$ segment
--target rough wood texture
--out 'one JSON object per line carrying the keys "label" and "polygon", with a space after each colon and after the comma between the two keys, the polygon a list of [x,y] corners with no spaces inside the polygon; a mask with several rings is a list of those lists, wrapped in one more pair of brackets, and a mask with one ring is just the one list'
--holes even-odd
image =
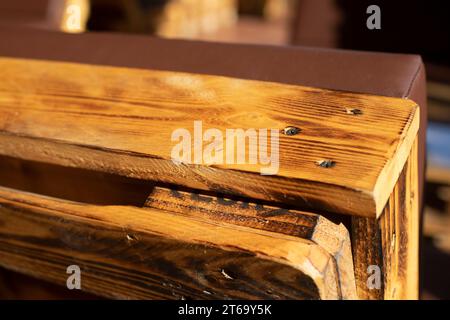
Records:
{"label": "rough wood texture", "polygon": [[224,222],[235,225],[244,226],[298,237],[310,240],[322,247],[334,258],[339,282],[340,293],[343,299],[357,299],[349,233],[343,224],[337,225],[319,215],[295,210],[291,210],[219,197],[155,187],[145,205],[148,207],[180,213],[189,216],[211,221]]}
{"label": "rough wood texture", "polygon": [[[331,255],[334,243],[327,250],[310,240],[226,223],[182,215],[152,208],[141,208],[122,206],[95,206],[55,199],[0,187],[0,265],[24,273],[64,285],[67,278],[66,269],[69,265],[80,265],[82,272],[82,289],[95,294],[116,298],[195,298],[216,299],[239,298],[290,299],[343,299],[336,265],[336,257]],[[342,231],[330,230],[330,237],[325,230],[323,234],[312,235],[312,239],[332,237]]]}
{"label": "rough wood texture", "polygon": [[[419,293],[418,287],[419,269],[419,222],[417,160],[417,140],[415,140],[408,159],[395,187],[383,212],[379,219],[356,217],[352,217],[352,239],[355,274],[358,296],[362,299],[418,299]],[[369,276],[367,269],[371,265],[382,267],[383,283],[380,290],[367,288],[367,280]]]}
{"label": "rough wood texture", "polygon": [[372,265],[382,268],[383,262],[380,231],[376,218],[352,217],[352,248],[354,263],[356,286],[359,299],[370,300],[379,300],[383,299],[383,294],[384,290],[382,280],[380,289],[373,288],[369,290],[367,282],[369,276],[368,267]]}
{"label": "rough wood texture", "polygon": [[380,225],[382,238],[384,281],[384,299],[419,299],[419,293],[419,224],[420,220],[419,215],[418,199],[417,152],[417,139],[412,147],[410,156],[403,170],[380,220]]}
{"label": "rough wood texture", "polygon": [[[212,76],[9,58],[0,58],[0,154],[25,159],[96,170],[138,178],[167,182],[192,188],[292,204],[302,208],[372,217],[381,213],[403,167],[418,128],[419,120],[419,108],[410,100],[330,91],[296,86]],[[193,129],[193,120],[203,120],[203,129],[216,128],[223,131],[227,128],[273,128],[280,131],[287,126],[298,126],[302,131],[296,136],[280,135],[280,170],[277,176],[261,176],[257,165],[205,165],[175,164],[170,159],[172,146],[171,135],[176,128]],[[318,167],[317,162],[325,159],[335,160],[335,166],[328,168]]]}

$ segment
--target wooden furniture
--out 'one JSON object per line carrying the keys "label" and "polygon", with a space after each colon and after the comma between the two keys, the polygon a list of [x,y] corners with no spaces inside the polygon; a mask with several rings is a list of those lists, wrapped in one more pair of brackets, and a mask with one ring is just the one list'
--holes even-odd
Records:
{"label": "wooden furniture", "polygon": [[[66,267],[78,264],[82,271],[82,290],[111,298],[181,298],[352,299],[414,299],[418,297],[418,245],[419,233],[417,135],[421,112],[415,102],[404,99],[205,74],[75,62],[64,59],[23,57],[4,54],[0,59],[0,145],[2,186],[0,190],[0,266],[65,286],[67,276]],[[171,134],[178,128],[191,128],[195,120],[202,120],[204,131],[208,128],[272,128],[280,132],[280,168],[276,175],[261,175],[258,166],[245,164],[176,163],[171,160]],[[382,271],[381,288],[371,289],[367,285],[369,266],[378,266]],[[96,187],[100,178],[105,180],[107,188]],[[143,194],[140,198],[129,195],[120,197],[120,193]],[[286,128],[297,128],[292,135]]]}

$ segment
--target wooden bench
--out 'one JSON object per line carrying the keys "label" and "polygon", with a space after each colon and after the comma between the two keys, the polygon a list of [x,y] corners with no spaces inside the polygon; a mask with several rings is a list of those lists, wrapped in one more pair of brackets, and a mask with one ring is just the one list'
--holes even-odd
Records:
{"label": "wooden bench", "polygon": [[[21,30],[10,39],[17,44],[0,47],[0,144],[2,185],[0,192],[0,266],[63,285],[67,282],[66,266],[79,265],[82,270],[82,289],[90,293],[113,298],[175,298],[218,299],[222,298],[367,299],[414,299],[418,297],[419,201],[418,131],[420,124],[420,110],[415,101],[387,96],[303,86],[275,79],[250,79],[246,76],[209,71],[194,72],[192,64],[176,70],[160,66],[176,62],[165,54],[158,67],[140,65],[152,57],[140,56],[125,66],[121,57],[125,52],[109,52],[109,59],[102,58],[109,46],[123,45],[121,36],[101,35],[65,35]],[[196,120],[202,120],[203,129],[252,128],[272,128],[279,132],[279,172],[274,175],[261,175],[258,165],[244,164],[177,163],[171,160],[172,133],[179,128],[193,129]],[[209,45],[156,39],[150,46],[145,38],[131,37],[124,40],[131,53],[138,48],[156,49],[173,53],[173,45],[185,46],[187,55]],[[382,271],[381,288],[371,289],[367,286],[370,266],[378,266]],[[31,52],[22,50],[30,36],[41,48]],[[235,52],[251,50],[251,46],[210,45],[230,48]],[[268,49],[280,51],[280,57],[288,54],[309,55],[292,49]],[[83,50],[92,45],[100,47],[99,55]],[[327,52],[324,56],[339,57],[340,53]],[[54,52],[56,43],[63,52]],[[259,70],[257,62],[250,70]],[[76,55],[84,51],[86,58]]]}

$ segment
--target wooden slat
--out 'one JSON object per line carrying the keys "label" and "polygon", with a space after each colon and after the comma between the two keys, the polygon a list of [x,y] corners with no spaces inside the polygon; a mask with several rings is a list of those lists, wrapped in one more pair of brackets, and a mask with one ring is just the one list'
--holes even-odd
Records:
{"label": "wooden slat", "polygon": [[[382,300],[384,295],[383,279],[380,279],[380,288],[369,288],[367,282],[370,275],[368,271],[369,266],[378,266],[382,271],[383,262],[381,236],[380,228],[375,218],[356,217],[352,217],[352,248],[354,263],[356,287],[359,299],[370,300]],[[383,273],[379,276],[382,277]]]}
{"label": "wooden slat", "polygon": [[214,221],[224,222],[234,225],[243,226],[294,236],[312,241],[327,251],[334,259],[336,266],[336,271],[339,282],[339,291],[343,299],[357,299],[356,289],[349,233],[343,224],[337,225],[317,214],[310,213],[242,201],[175,190],[170,190],[165,188],[155,187],[152,193],[146,201],[146,207],[148,207],[180,213],[187,216]]}
{"label": "wooden slat", "polygon": [[[407,299],[418,299],[419,295],[418,283],[419,273],[419,231],[418,180],[417,171],[418,159],[417,138],[410,152],[410,156],[386,205],[380,218],[376,219],[372,218],[352,217],[352,245],[357,289],[359,298],[364,299],[386,299],[390,300]],[[383,281],[380,289],[368,288],[367,283],[369,275],[367,268],[372,265],[377,266],[382,270]]]}
{"label": "wooden slat", "polygon": [[420,220],[419,215],[418,196],[417,155],[417,140],[416,140],[411,151],[411,154],[400,177],[398,182],[380,219],[380,225],[382,237],[384,279],[385,283],[384,299],[401,299],[419,299],[419,224]]}
{"label": "wooden slat", "polygon": [[[417,131],[419,122],[419,109],[411,100],[330,91],[296,86],[213,76],[21,59],[0,58],[0,154],[31,160],[103,171],[127,176],[166,182],[202,190],[207,190],[290,204],[315,210],[374,217],[381,213],[402,169]],[[280,170],[276,176],[261,176],[258,165],[207,165],[175,164],[170,160],[171,150],[175,143],[170,141],[174,129],[183,128],[193,131],[193,120],[203,120],[203,129],[216,128],[224,131],[228,128],[271,128],[281,130],[288,126],[299,127],[301,132],[295,136],[280,135]],[[327,169],[317,165],[319,160],[334,160],[335,166]]]}
{"label": "wooden slat", "polygon": [[343,299],[337,272],[336,259],[326,249],[310,240],[258,229],[232,225],[223,222],[182,215],[152,208],[143,209],[129,206],[100,206],[81,204],[0,187],[0,265],[14,270],[57,283],[64,286],[67,278],[66,269],[69,265],[79,265],[82,271],[81,285],[83,290],[103,296],[117,298],[165,298],[180,299],[184,298],[221,299],[233,298],[298,299]]}

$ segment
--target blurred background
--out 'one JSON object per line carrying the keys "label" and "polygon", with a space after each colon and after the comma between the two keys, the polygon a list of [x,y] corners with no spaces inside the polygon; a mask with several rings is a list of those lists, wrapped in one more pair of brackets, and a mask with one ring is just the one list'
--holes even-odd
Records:
{"label": "blurred background", "polygon": [[[450,232],[450,29],[449,20],[450,12],[443,7],[443,2],[434,0],[422,1],[416,0],[400,1],[330,0],[32,0],[18,0],[12,1],[0,0],[0,23],[24,25],[34,28],[76,32],[102,31],[147,34],[161,37],[239,43],[250,43],[276,45],[292,45],[420,54],[426,65],[429,119],[427,135],[427,156],[428,162],[425,191],[423,262],[422,271],[422,299],[450,299]],[[381,9],[381,30],[370,30],[366,28],[367,6],[377,4]]]}

